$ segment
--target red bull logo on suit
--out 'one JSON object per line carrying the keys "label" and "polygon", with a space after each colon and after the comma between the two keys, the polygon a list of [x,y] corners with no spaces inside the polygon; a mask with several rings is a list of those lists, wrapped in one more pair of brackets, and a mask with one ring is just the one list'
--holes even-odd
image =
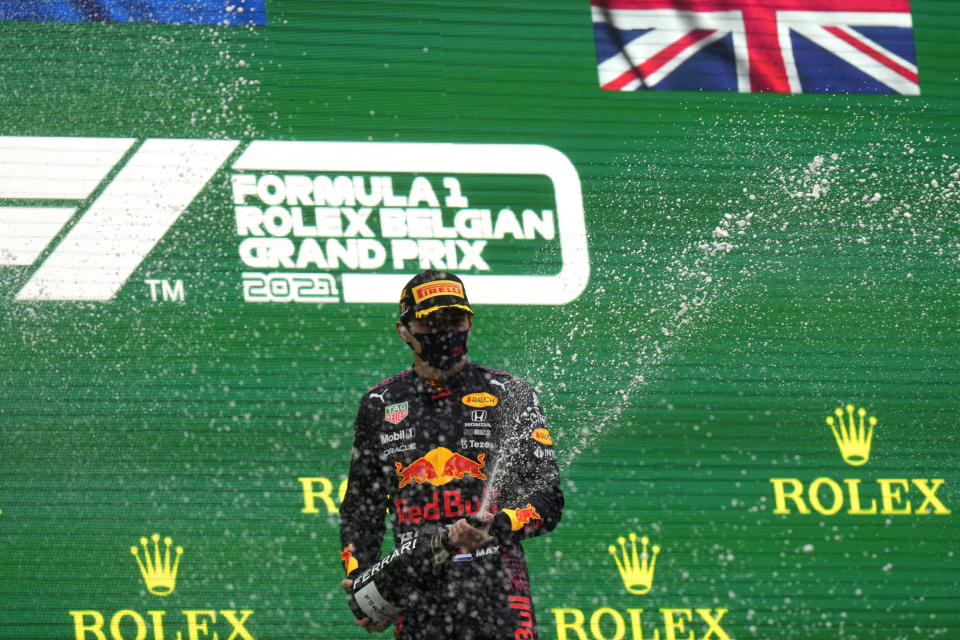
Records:
{"label": "red bull logo on suit", "polygon": [[[467,477],[483,481],[488,477],[482,470],[485,465],[485,454],[478,455],[476,460],[450,450],[444,447],[439,447],[431,450],[425,455],[405,465],[398,461],[394,462],[399,480],[398,487],[402,489],[413,482],[420,484],[428,483],[434,486],[442,486],[454,480],[462,480]],[[481,498],[471,500],[462,496],[459,490],[446,490],[441,493],[434,492],[431,500],[425,504],[415,505],[409,504],[406,499],[394,499],[394,511],[400,523],[417,523],[445,518],[455,518],[476,514],[479,510]]]}
{"label": "red bull logo on suit", "polygon": [[419,484],[429,483],[435,486],[439,486],[447,483],[454,479],[463,479],[466,475],[481,480],[487,480],[487,475],[481,471],[485,464],[485,454],[481,454],[474,460],[441,446],[432,450],[425,455],[404,466],[400,461],[395,462],[396,472],[400,478],[399,489],[404,487],[415,481]]}
{"label": "red bull logo on suit", "polygon": [[[463,496],[459,490],[445,490],[440,492],[434,490],[431,501],[419,505],[409,504],[407,500],[397,498],[393,502],[393,509],[399,524],[416,524],[443,519],[459,518],[474,515],[479,512],[482,498],[478,497],[472,500]],[[495,503],[490,506],[495,511]]]}

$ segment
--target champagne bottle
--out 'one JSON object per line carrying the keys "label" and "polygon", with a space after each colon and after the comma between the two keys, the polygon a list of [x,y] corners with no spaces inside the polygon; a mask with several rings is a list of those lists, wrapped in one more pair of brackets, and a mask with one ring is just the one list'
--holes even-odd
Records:
{"label": "champagne bottle", "polygon": [[368,568],[354,580],[352,588],[348,593],[348,602],[357,619],[369,618],[374,623],[396,617],[414,595],[427,589],[440,577],[444,575],[456,550],[450,542],[446,528],[433,524],[423,526],[414,540],[406,542]]}

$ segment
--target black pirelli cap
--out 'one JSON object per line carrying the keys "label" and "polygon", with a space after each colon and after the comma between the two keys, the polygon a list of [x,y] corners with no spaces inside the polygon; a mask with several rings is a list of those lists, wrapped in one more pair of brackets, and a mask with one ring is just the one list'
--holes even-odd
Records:
{"label": "black pirelli cap", "polygon": [[430,270],[421,273],[412,278],[405,286],[401,294],[400,303],[400,319],[404,322],[423,318],[440,309],[449,308],[457,308],[465,311],[473,315],[474,311],[469,304],[463,283],[456,275],[446,272]]}

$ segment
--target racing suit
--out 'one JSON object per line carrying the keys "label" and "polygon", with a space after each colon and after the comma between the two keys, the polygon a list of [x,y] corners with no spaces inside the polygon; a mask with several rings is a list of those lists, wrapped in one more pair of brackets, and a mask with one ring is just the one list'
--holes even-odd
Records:
{"label": "racing suit", "polygon": [[396,546],[413,539],[422,525],[429,522],[447,526],[480,510],[486,496],[495,517],[491,528],[492,542],[472,553],[459,553],[434,589],[402,610],[396,632],[398,639],[533,639],[538,637],[526,564],[520,540],[552,530],[560,520],[563,504],[558,467],[546,421],[535,392],[522,379],[467,362],[462,370],[443,382],[428,381],[409,369],[373,387],[362,399],[356,419],[354,441],[346,495],[340,507],[342,558],[348,577],[353,578],[379,559],[385,530],[384,513],[388,509]]}

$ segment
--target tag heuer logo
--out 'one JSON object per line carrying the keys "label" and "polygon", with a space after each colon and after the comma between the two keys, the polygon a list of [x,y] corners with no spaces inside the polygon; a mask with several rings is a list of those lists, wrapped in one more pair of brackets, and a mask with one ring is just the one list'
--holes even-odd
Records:
{"label": "tag heuer logo", "polygon": [[387,406],[385,410],[385,420],[393,424],[397,424],[407,417],[408,413],[408,402],[404,402],[397,404]]}

